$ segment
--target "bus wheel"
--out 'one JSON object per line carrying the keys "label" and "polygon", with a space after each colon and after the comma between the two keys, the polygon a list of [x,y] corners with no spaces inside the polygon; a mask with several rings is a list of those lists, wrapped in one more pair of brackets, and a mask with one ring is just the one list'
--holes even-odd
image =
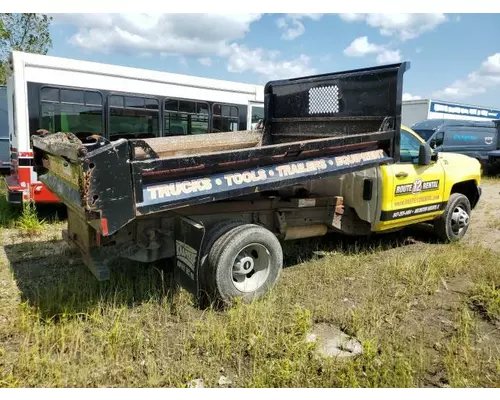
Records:
{"label": "bus wheel", "polygon": [[209,250],[204,273],[206,279],[207,287],[212,289],[212,296],[224,303],[229,304],[236,298],[240,298],[245,302],[258,299],[268,292],[278,281],[283,264],[283,256],[281,244],[274,234],[261,226],[252,224],[243,224],[232,228],[215,240]]}
{"label": "bus wheel", "polygon": [[436,235],[442,240],[446,242],[458,241],[461,240],[467,231],[470,225],[471,208],[470,203],[467,197],[460,193],[452,193],[444,212],[438,220],[434,224]]}

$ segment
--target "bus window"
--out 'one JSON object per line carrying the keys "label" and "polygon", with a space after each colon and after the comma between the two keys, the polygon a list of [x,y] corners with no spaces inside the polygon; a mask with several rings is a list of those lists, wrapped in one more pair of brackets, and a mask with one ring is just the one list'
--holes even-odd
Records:
{"label": "bus window", "polygon": [[213,132],[220,132],[237,131],[239,123],[239,109],[235,106],[224,105],[218,104],[213,104],[213,115],[212,119],[213,123]]}
{"label": "bus window", "polygon": [[146,138],[157,137],[159,134],[159,103],[157,99],[128,96],[114,95],[110,95],[108,99],[109,111],[109,139],[114,140],[121,138],[133,139],[134,138]]}
{"label": "bus window", "polygon": [[165,135],[201,134],[209,132],[209,111],[207,103],[190,101],[178,100],[169,99],[165,101]]}
{"label": "bus window", "polygon": [[40,124],[42,129],[45,129],[51,132],[71,132],[82,140],[88,136],[94,134],[102,134],[102,123],[103,119],[102,108],[102,95],[98,92],[68,89],[62,89],[50,87],[43,87],[40,93],[41,119]]}

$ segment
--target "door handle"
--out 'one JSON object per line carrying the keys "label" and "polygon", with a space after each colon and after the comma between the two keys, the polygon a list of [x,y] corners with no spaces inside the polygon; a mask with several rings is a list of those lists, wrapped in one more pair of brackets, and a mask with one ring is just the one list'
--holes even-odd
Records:
{"label": "door handle", "polygon": [[403,177],[407,177],[408,175],[408,173],[403,171],[399,172],[394,175],[399,178]]}

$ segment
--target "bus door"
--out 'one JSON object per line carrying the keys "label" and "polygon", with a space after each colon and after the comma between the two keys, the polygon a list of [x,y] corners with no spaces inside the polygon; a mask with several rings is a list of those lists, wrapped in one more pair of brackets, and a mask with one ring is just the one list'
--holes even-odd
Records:
{"label": "bus door", "polygon": [[256,126],[259,121],[260,120],[264,118],[264,105],[261,103],[254,102],[250,102],[248,107],[247,124],[247,130],[250,130],[255,129]]}

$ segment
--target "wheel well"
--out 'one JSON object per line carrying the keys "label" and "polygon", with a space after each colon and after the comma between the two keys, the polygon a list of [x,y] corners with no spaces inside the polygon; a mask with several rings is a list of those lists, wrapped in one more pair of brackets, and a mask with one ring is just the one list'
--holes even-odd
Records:
{"label": "wheel well", "polygon": [[465,195],[468,199],[471,205],[471,209],[475,207],[478,201],[478,193],[477,186],[474,180],[464,181],[465,182],[456,183],[452,188],[451,193],[460,193]]}

